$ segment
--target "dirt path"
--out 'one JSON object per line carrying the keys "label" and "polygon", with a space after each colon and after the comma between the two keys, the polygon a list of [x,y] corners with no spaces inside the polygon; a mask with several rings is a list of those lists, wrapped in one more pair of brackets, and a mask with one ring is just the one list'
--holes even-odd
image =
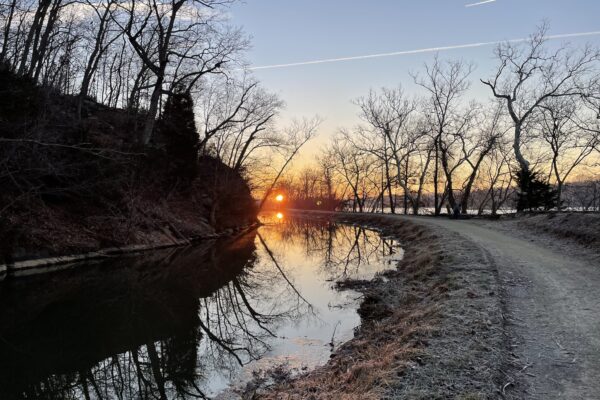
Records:
{"label": "dirt path", "polygon": [[559,245],[551,249],[534,240],[525,241],[479,221],[461,221],[442,219],[394,216],[389,218],[406,218],[413,222],[446,229],[479,246],[488,256],[489,261],[497,267],[506,291],[508,330],[513,349],[514,369],[507,373],[506,397],[536,399],[600,399],[600,266],[558,251]]}

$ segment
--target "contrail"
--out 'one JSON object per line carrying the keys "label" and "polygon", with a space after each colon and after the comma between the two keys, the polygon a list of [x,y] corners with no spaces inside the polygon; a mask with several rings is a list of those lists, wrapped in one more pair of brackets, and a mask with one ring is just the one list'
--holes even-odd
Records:
{"label": "contrail", "polygon": [[[275,69],[310,65],[332,63],[377,58],[397,56],[436,52],[463,49],[483,47],[495,45],[503,43],[518,43],[530,40],[529,38],[514,39],[497,41],[475,43],[438,47],[402,51],[356,56],[344,57],[289,63],[258,66],[248,68],[248,70],[256,70]],[[590,32],[586,32],[551,35],[545,37],[550,40],[600,35],[600,31],[594,31]]]}
{"label": "contrail", "polygon": [[482,5],[495,2],[498,0],[484,0],[486,1],[481,1],[476,3],[466,4],[465,7],[470,8],[468,7],[473,7]]}

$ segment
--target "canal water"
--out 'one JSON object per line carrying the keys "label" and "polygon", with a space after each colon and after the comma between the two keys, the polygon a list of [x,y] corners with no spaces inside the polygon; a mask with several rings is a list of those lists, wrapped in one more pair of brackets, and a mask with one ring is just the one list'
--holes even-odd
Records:
{"label": "canal water", "polygon": [[106,259],[77,266],[58,272],[0,282],[0,399],[27,398],[58,399],[235,398],[236,391],[254,377],[260,377],[268,370],[281,367],[292,373],[300,373],[325,363],[336,346],[351,338],[360,321],[356,311],[360,301],[359,292],[335,290],[336,282],[345,279],[371,279],[403,255],[399,243],[382,237],[376,231],[322,220],[312,220],[273,214],[261,216],[264,226],[233,240],[200,244],[191,248],[164,250],[133,256]]}

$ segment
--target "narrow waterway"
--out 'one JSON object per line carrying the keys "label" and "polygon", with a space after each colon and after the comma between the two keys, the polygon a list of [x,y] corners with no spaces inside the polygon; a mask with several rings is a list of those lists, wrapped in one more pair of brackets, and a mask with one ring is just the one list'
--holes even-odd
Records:
{"label": "narrow waterway", "polygon": [[351,337],[360,320],[356,312],[360,299],[359,292],[335,290],[336,282],[345,279],[370,279],[403,255],[398,242],[381,237],[376,231],[336,223],[271,214],[262,216],[264,226],[235,240],[202,244],[191,248],[165,250],[134,256],[114,258],[78,265],[59,272],[0,282],[0,399],[25,398],[52,398],[117,399],[235,397],[236,388],[267,370],[280,366],[296,374],[326,362],[334,348]]}

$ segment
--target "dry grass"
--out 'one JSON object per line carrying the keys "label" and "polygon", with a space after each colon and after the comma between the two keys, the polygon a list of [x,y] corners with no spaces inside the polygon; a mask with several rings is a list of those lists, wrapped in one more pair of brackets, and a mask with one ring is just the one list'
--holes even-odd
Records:
{"label": "dry grass", "polygon": [[332,217],[346,222],[367,225],[381,230],[382,234],[399,238],[406,253],[396,269],[385,273],[387,280],[349,283],[352,288],[364,292],[364,300],[358,311],[363,321],[354,338],[339,348],[326,365],[307,374],[247,393],[245,398],[284,399],[317,399],[446,398],[483,399],[495,397],[499,381],[498,376],[503,350],[501,307],[494,274],[481,257],[473,259],[471,253],[475,250],[443,234],[418,225],[382,216],[337,215]]}
{"label": "dry grass", "polygon": [[584,213],[566,213],[552,213],[533,215],[526,215],[516,220],[517,223],[523,227],[554,235],[559,239],[565,239],[574,241],[583,246],[596,248],[600,247],[600,214]]}

